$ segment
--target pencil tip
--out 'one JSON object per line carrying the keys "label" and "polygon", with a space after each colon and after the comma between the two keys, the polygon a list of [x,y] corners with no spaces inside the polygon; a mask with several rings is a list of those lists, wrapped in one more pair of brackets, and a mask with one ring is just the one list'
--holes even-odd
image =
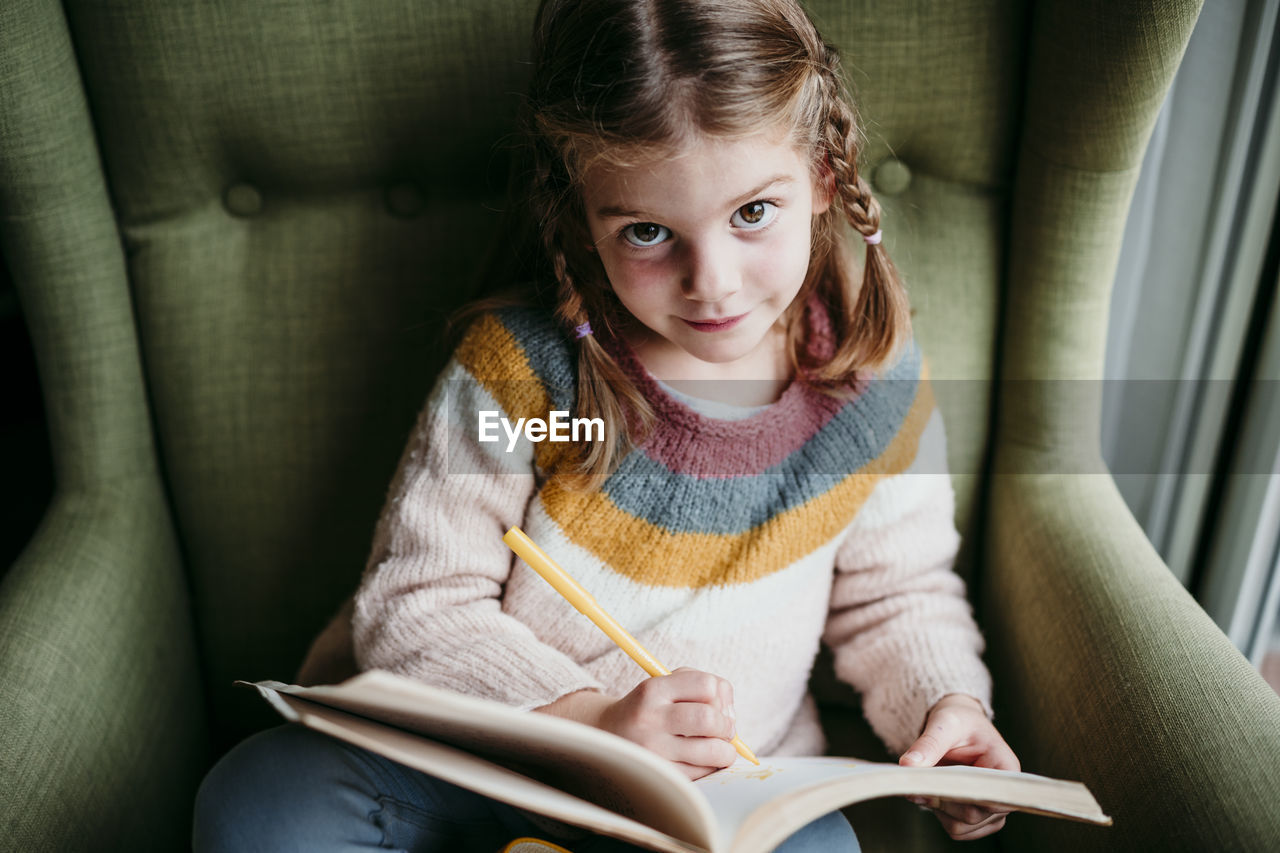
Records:
{"label": "pencil tip", "polygon": [[736,734],[732,741],[732,743],[740,755],[758,767],[760,763],[753,753]]}

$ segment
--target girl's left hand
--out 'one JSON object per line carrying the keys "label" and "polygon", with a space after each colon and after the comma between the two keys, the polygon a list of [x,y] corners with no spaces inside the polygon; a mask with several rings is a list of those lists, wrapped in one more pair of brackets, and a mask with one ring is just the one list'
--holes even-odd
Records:
{"label": "girl's left hand", "polygon": [[[931,708],[922,733],[899,759],[899,764],[905,766],[925,766],[959,764],[1017,771],[1021,769],[1019,760],[988,718],[976,698],[961,694],[948,694]],[[914,803],[932,808],[946,831],[954,840],[972,840],[992,834],[1003,827],[1008,811],[959,802],[943,801],[936,798],[908,797]]]}

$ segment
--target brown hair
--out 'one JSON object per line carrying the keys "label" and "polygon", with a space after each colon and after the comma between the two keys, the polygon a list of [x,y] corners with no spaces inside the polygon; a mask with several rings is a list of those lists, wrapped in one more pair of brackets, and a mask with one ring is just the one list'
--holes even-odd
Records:
{"label": "brown hair", "polygon": [[[813,223],[813,245],[807,277],[786,316],[789,358],[799,378],[824,391],[839,394],[859,370],[883,367],[910,333],[908,304],[902,283],[883,245],[868,245],[861,279],[857,278],[843,235],[844,222],[866,238],[880,229],[880,208],[858,170],[861,130],[834,48],[825,43],[803,9],[791,0],[543,0],[534,24],[532,79],[522,113],[505,254],[513,262],[489,268],[509,286],[521,272],[530,281],[532,298],[552,311],[566,333],[589,321],[597,334],[615,335],[624,316],[591,245],[581,194],[582,177],[592,166],[640,162],[679,148],[699,134],[738,139],[784,125],[799,149],[811,152],[811,171],[833,189],[832,205]],[[578,339],[577,417],[602,417],[606,424],[627,424],[603,442],[586,442],[568,454],[569,466],[556,473],[574,488],[597,489],[633,444],[641,442],[652,426],[653,410],[596,336]],[[836,348],[819,362],[804,345],[804,305],[815,294],[831,316]]]}

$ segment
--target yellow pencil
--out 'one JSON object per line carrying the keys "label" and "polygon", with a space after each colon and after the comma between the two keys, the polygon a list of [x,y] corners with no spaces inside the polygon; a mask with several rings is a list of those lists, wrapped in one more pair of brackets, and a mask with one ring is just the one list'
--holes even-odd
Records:
{"label": "yellow pencil", "polygon": [[[573,606],[586,616],[651,676],[669,675],[670,671],[646,650],[612,617],[597,603],[593,597],[518,527],[513,527],[503,536],[503,541]],[[760,762],[736,734],[731,742],[739,754],[754,764]]]}

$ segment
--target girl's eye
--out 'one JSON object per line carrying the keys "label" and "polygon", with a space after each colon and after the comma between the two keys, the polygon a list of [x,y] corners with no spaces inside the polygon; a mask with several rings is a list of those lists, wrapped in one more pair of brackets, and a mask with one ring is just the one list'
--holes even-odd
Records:
{"label": "girl's eye", "polygon": [[736,227],[748,230],[756,230],[764,227],[772,222],[777,212],[777,206],[771,202],[759,200],[748,203],[737,209],[731,218],[731,223]]}
{"label": "girl's eye", "polygon": [[649,222],[631,224],[623,229],[622,234],[627,241],[636,247],[646,247],[656,245],[665,241],[670,237],[670,230],[664,226]]}

